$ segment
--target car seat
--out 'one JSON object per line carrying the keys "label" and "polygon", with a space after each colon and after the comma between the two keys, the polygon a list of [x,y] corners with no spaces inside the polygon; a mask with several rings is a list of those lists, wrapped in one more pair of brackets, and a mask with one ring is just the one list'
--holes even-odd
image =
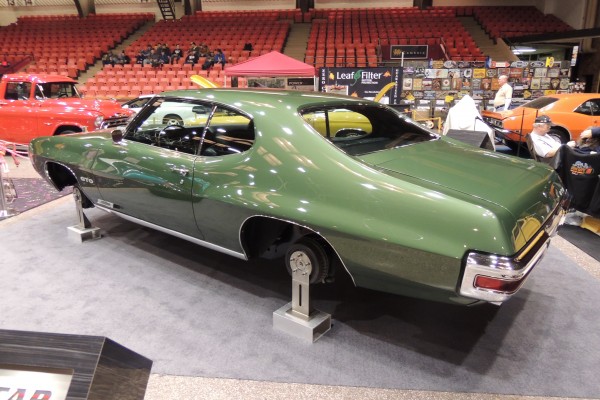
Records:
{"label": "car seat", "polygon": [[561,162],[557,171],[570,195],[571,199],[571,207],[578,211],[585,213],[593,217],[600,218],[600,154],[581,153],[576,149],[566,146],[562,146],[560,150],[560,156]]}

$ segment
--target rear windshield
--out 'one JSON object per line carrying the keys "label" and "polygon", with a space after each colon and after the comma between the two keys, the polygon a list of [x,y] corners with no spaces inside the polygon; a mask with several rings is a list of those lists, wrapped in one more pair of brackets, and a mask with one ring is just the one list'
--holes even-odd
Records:
{"label": "rear windshield", "polygon": [[379,151],[413,144],[438,138],[436,134],[408,118],[385,107],[365,105],[346,106],[319,108],[311,108],[301,112],[302,118],[319,133],[343,151],[349,154],[358,156]]}
{"label": "rear windshield", "polygon": [[525,107],[535,109],[540,109],[549,105],[559,100],[557,98],[547,97],[540,97],[524,104],[523,103],[523,107]]}

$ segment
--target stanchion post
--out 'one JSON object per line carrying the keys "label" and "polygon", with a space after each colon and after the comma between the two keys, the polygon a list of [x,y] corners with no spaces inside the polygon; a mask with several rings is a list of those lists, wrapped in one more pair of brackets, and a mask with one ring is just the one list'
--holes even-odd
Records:
{"label": "stanchion post", "polygon": [[312,308],[310,298],[310,275],[312,268],[310,263],[292,263],[292,301],[279,309],[273,313],[273,327],[286,332],[299,338],[313,342],[317,340],[331,328],[331,315]]}
{"label": "stanchion post", "polygon": [[10,208],[6,197],[8,195],[5,191],[5,180],[3,174],[3,169],[1,164],[0,167],[0,219],[7,218],[18,214],[18,212],[14,210],[11,206]]}
{"label": "stanchion post", "polygon": [[83,195],[78,187],[73,187],[73,195],[76,205],[76,209],[78,224],[68,227],[68,231],[69,237],[78,242],[82,242],[97,239],[101,237],[100,228],[93,227],[84,212],[83,205]]}

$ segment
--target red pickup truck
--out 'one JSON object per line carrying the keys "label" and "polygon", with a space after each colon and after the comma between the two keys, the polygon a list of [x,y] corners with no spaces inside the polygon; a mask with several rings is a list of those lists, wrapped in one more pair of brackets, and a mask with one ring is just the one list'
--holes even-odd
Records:
{"label": "red pickup truck", "polygon": [[0,79],[0,140],[22,144],[27,144],[32,138],[40,136],[49,136],[69,133],[90,131],[102,128],[124,125],[134,112],[123,108],[118,102],[110,100],[82,99],[76,88],[77,81],[65,76],[53,75],[7,74]]}

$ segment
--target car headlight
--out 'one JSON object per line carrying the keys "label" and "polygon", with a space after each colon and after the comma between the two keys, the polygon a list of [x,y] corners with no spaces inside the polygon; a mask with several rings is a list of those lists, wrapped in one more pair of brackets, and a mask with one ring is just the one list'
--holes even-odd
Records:
{"label": "car headlight", "polygon": [[96,129],[100,129],[104,120],[103,116],[100,115],[95,118],[94,125]]}

